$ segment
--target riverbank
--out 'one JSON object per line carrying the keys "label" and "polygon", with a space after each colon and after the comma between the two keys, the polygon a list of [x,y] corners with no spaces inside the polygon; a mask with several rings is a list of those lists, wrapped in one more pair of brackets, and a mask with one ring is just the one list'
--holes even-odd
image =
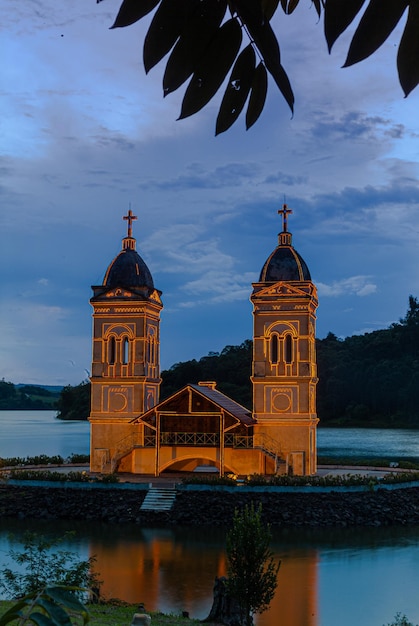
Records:
{"label": "riverbank", "polygon": [[[153,626],[198,626],[201,622],[200,620],[187,617],[172,615],[168,615],[158,612],[151,612],[144,610],[143,606],[139,606],[135,604],[130,604],[119,601],[100,604],[87,604],[86,607],[88,611],[90,619],[90,623],[96,626],[115,626],[115,624],[130,624],[135,613],[145,613],[150,615]],[[0,617],[14,605],[14,601],[0,601]],[[206,625],[211,626],[211,624]]]}
{"label": "riverbank", "polygon": [[79,489],[75,487],[32,487],[24,484],[20,486],[3,484],[0,488],[0,518],[92,521],[113,524],[134,523],[143,527],[160,525],[229,527],[235,509],[253,503],[262,505],[264,520],[274,526],[287,528],[318,527],[349,527],[358,526],[371,527],[405,525],[419,525],[419,487],[350,493],[337,490],[330,493],[302,493],[242,492],[238,486],[236,493],[217,490],[195,491],[178,491],[174,505],[170,511],[141,511],[141,505],[147,492],[143,489],[118,490],[110,485],[105,489]]}

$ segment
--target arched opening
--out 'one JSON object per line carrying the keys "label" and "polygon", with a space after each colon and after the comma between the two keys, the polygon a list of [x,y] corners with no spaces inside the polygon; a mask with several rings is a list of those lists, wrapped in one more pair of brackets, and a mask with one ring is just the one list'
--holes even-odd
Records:
{"label": "arched opening", "polygon": [[126,365],[129,361],[129,341],[127,337],[126,336],[123,340],[122,345],[122,363]]}
{"label": "arched opening", "polygon": [[285,345],[284,349],[285,355],[284,353],[285,362],[288,364],[292,363],[293,359],[293,340],[291,335],[287,334],[285,337]]}
{"label": "arched opening", "polygon": [[275,333],[271,336],[270,345],[270,357],[271,363],[276,364],[278,363],[279,346],[278,337]]}
{"label": "arched opening", "polygon": [[115,364],[116,358],[116,344],[115,337],[111,336],[109,340],[108,345],[108,363],[112,365]]}

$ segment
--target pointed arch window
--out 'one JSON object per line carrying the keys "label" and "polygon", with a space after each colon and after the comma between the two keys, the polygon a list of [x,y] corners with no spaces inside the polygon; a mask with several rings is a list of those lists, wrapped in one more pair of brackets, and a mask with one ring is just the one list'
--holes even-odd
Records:
{"label": "pointed arch window", "polygon": [[293,362],[293,340],[291,335],[289,334],[288,333],[285,337],[284,353],[285,361],[288,365],[289,364]]}
{"label": "pointed arch window", "polygon": [[108,342],[108,361],[111,365],[115,364],[116,358],[116,342],[115,337],[111,336]]}
{"label": "pointed arch window", "polygon": [[270,357],[271,363],[275,364],[278,363],[279,351],[279,346],[278,337],[275,333],[271,336],[270,345]]}

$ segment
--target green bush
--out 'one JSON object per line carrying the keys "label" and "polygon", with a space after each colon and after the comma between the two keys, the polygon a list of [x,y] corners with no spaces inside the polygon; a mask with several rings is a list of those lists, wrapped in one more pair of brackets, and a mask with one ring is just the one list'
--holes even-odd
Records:
{"label": "green bush", "polygon": [[34,481],[65,482],[114,483],[118,483],[120,478],[115,474],[107,474],[100,477],[91,477],[90,474],[85,471],[56,472],[47,470],[13,469],[4,477],[15,480],[26,481]]}
{"label": "green bush", "polygon": [[263,612],[267,610],[277,588],[277,575],[281,563],[275,563],[273,553],[270,548],[271,535],[269,527],[262,523],[262,509],[261,505],[255,510],[253,503],[249,507],[245,506],[243,510],[235,510],[232,527],[227,534],[226,546],[227,560],[227,588],[230,595],[237,603],[240,611],[241,623],[245,626],[251,626],[253,622],[253,614]]}
{"label": "green bush", "polygon": [[[74,533],[66,533],[63,537],[50,539],[42,535],[28,531],[23,534],[23,542],[20,550],[11,548],[8,553],[9,557],[15,562],[19,569],[15,571],[7,567],[0,572],[0,590],[3,595],[10,598],[20,598],[28,594],[36,593],[40,590],[51,585],[60,585],[83,588],[85,590],[94,590],[97,595],[101,584],[93,568],[96,558],[92,557],[82,561],[75,553],[68,550],[59,549],[60,544]],[[11,540],[16,538],[11,534]]]}
{"label": "green bush", "polygon": [[0,467],[14,467],[18,466],[41,465],[61,465],[64,463],[64,459],[59,455],[50,456],[44,455],[38,455],[38,456],[22,458],[20,457],[0,458]]}
{"label": "green bush", "polygon": [[88,454],[82,454],[72,453],[67,459],[68,464],[69,463],[77,464],[84,463],[89,463],[90,461],[90,455]]}

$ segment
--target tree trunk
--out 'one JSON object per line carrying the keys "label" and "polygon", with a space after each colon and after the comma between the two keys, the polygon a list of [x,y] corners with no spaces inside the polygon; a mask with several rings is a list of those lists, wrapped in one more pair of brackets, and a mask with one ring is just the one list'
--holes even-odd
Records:
{"label": "tree trunk", "polygon": [[[216,577],[215,579],[213,591],[213,604],[210,612],[207,618],[201,621],[206,622],[213,622],[227,626],[247,626],[249,623],[246,619],[246,615],[242,616],[239,605],[236,600],[231,597],[228,593],[226,584],[227,580],[225,577]],[[253,624],[253,618],[250,616],[250,624]]]}

